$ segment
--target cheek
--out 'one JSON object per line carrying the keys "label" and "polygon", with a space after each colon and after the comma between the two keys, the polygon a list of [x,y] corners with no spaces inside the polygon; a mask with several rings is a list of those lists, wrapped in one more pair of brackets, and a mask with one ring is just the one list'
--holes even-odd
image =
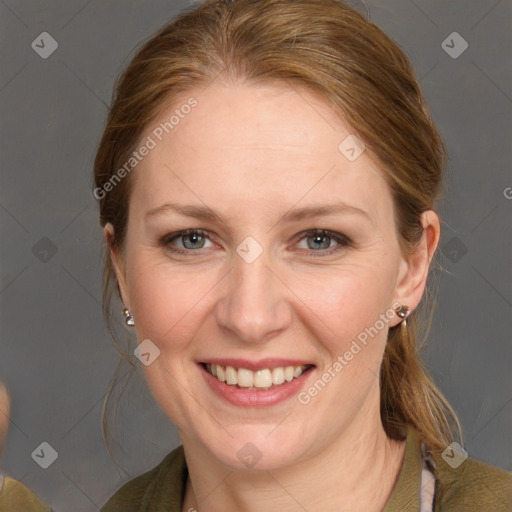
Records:
{"label": "cheek", "polygon": [[[351,253],[337,265],[293,268],[281,267],[280,275],[294,293],[282,289],[282,296],[275,299],[289,302],[289,307],[303,329],[313,331],[320,342],[332,352],[338,352],[348,343],[362,332],[374,325],[381,315],[389,310],[393,293],[394,265],[393,255],[379,244],[364,251]],[[160,350],[176,353],[189,343],[205,321],[212,321],[212,313],[218,301],[215,295],[221,287],[228,294],[225,284],[217,288],[224,274],[221,268],[173,265],[153,251],[132,247],[132,257],[127,266],[128,286],[131,308],[136,320],[136,327],[139,340],[149,338],[159,346]]]}
{"label": "cheek", "polygon": [[197,280],[193,274],[188,275],[171,268],[168,264],[155,263],[149,258],[139,257],[134,260],[129,284],[130,300],[133,305],[138,341],[149,339],[160,349],[160,355],[150,365],[142,367],[148,384],[155,398],[166,413],[179,428],[186,430],[195,421],[193,411],[188,403],[190,395],[182,391],[190,387],[187,376],[192,364],[190,360],[190,346],[201,323],[201,298],[213,287],[202,280]]}
{"label": "cheek", "polygon": [[202,285],[194,280],[193,276],[188,276],[163,265],[145,264],[141,261],[133,270],[133,277],[129,286],[130,290],[130,296],[136,318],[137,331],[140,339],[145,338],[153,339],[160,344],[169,339],[173,339],[173,345],[179,345],[176,334],[185,329],[189,331],[186,326],[194,315],[193,310],[194,306],[202,295]]}
{"label": "cheek", "polygon": [[[211,309],[214,305],[216,286],[222,279],[224,272],[218,269],[200,270],[197,267],[173,264],[159,254],[148,250],[134,250],[129,273],[128,287],[139,341],[150,339],[159,347],[162,357],[157,360],[160,366],[165,364],[173,368],[182,362],[186,363],[185,350],[199,337],[198,333],[202,328],[206,319],[211,318]],[[151,365],[148,369],[158,365]]]}
{"label": "cheek", "polygon": [[[378,266],[371,261],[343,266],[322,275],[316,275],[309,278],[303,276],[296,279],[294,290],[307,306],[306,310],[309,317],[308,324],[319,326],[318,337],[333,355],[345,350],[347,345],[361,333],[364,340],[364,333],[370,329],[375,338],[375,331],[371,328],[376,326],[380,336],[384,336],[390,319],[393,315],[391,305],[394,289],[392,267],[382,257]],[[380,319],[387,315],[384,325]]]}

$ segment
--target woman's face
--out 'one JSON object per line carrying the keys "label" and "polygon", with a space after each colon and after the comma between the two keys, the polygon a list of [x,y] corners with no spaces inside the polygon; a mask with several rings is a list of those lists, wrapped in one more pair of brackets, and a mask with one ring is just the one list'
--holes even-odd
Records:
{"label": "woman's face", "polygon": [[[348,136],[351,132],[318,97],[279,85],[252,86],[214,85],[188,93],[161,114],[145,133],[156,143],[131,173],[133,188],[124,250],[115,261],[124,301],[134,316],[139,343],[147,339],[145,375],[157,402],[178,427],[183,437],[232,468],[240,468],[259,458],[257,468],[277,468],[316,454],[349,431],[379,420],[378,374],[389,328],[401,320],[392,312],[397,301],[415,308],[423,291],[426,263],[418,264],[402,259],[396,234],[391,193],[376,164]],[[167,134],[160,124],[168,121],[178,108],[180,120]],[[179,109],[192,97],[198,102],[194,108]],[[217,378],[209,373],[207,364],[217,368]],[[199,230],[196,234],[178,235],[183,230]],[[220,381],[225,372],[230,384]],[[161,351],[155,359],[154,345]]]}

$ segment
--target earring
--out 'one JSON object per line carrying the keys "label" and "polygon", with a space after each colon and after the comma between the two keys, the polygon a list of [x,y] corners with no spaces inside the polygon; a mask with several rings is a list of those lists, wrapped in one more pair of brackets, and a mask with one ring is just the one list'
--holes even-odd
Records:
{"label": "earring", "polygon": [[129,311],[125,306],[122,310],[122,312],[125,318],[125,322],[127,326],[133,327],[135,324],[134,318],[133,315],[131,315]]}
{"label": "earring", "polygon": [[410,313],[410,308],[405,305],[401,305],[395,309],[396,314],[401,318],[402,318],[402,320],[401,325],[402,323],[405,328],[406,326],[406,320]]}

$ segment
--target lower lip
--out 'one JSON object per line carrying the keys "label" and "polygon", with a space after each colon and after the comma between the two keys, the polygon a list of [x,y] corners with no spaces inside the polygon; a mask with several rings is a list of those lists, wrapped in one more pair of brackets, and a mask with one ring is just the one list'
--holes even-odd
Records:
{"label": "lower lip", "polygon": [[262,391],[240,389],[220,381],[212,375],[200,364],[199,365],[201,372],[211,390],[226,401],[236,406],[253,407],[266,407],[278,404],[297,394],[314,369],[314,367],[309,368],[299,377],[268,390],[260,390]]}

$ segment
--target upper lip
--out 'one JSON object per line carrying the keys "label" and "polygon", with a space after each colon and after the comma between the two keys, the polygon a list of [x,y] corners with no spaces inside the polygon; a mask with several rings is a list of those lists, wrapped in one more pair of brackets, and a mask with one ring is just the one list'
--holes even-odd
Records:
{"label": "upper lip", "polygon": [[229,366],[237,368],[243,368],[255,371],[263,369],[270,369],[278,367],[295,366],[314,366],[311,362],[295,359],[268,358],[252,361],[240,358],[212,358],[199,361],[204,364],[213,364],[223,366]]}

